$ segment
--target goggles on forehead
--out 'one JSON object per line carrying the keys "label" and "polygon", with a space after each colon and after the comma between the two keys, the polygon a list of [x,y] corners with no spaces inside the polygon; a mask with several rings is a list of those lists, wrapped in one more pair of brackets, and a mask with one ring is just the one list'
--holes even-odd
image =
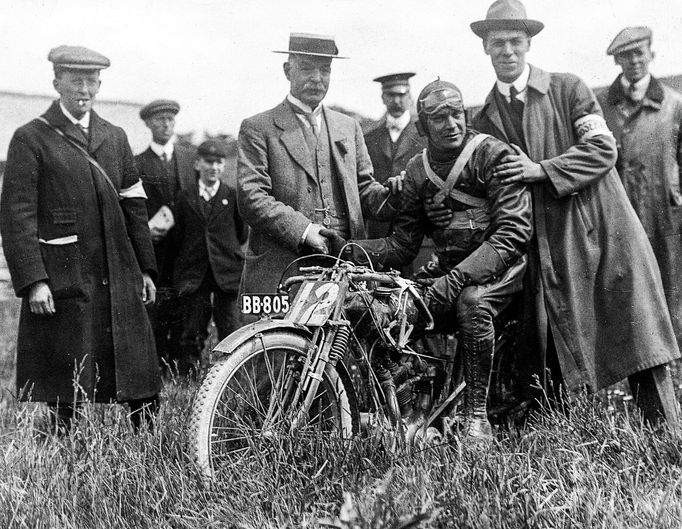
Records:
{"label": "goggles on forehead", "polygon": [[444,109],[450,108],[450,109],[463,111],[464,109],[463,103],[461,95],[458,91],[448,88],[444,88],[429,93],[427,96],[419,101],[421,107],[421,111],[427,116],[432,115]]}

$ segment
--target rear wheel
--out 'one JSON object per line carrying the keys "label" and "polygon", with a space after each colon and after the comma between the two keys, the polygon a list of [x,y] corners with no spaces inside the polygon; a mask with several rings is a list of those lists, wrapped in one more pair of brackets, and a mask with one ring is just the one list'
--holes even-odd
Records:
{"label": "rear wheel", "polygon": [[[261,456],[282,436],[290,434],[300,405],[294,398],[310,342],[304,335],[284,331],[255,336],[240,346],[228,357],[217,362],[210,370],[200,388],[193,407],[190,426],[190,449],[196,461],[207,476],[219,478],[229,464],[244,457]],[[327,365],[312,405],[305,416],[305,421],[296,420],[296,433],[319,431],[350,437],[353,433],[352,413],[347,392],[338,374],[331,366]]]}

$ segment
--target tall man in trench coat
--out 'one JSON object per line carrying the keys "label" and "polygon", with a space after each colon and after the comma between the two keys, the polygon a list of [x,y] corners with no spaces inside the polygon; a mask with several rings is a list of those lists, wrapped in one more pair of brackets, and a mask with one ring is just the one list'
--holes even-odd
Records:
{"label": "tall man in trench coat", "polygon": [[100,70],[109,66],[109,60],[97,52],[77,46],[61,46],[52,50],[47,58],[54,63],[55,77],[53,84],[60,96],[42,116],[17,129],[10,143],[0,206],[0,229],[14,289],[22,300],[17,349],[17,383],[20,399],[47,402],[57,411],[59,422],[68,426],[77,402],[129,402],[134,424],[138,424],[144,408],[155,408],[160,378],[152,331],[143,303],[154,301],[155,289],[152,279],[156,271],[145,206],[145,196],[124,131],[99,117],[91,108],[100,86]]}
{"label": "tall man in trench coat", "polygon": [[651,46],[652,31],[647,27],[629,27],[620,31],[606,51],[623,70],[606,92],[601,93],[598,99],[608,126],[614,135],[618,146],[618,159],[617,168],[627,194],[648,236],[660,269],[668,308],[679,345],[682,339],[682,194],[680,188],[680,167],[682,163],[682,95],[661,83],[649,73],[649,65],[655,56]]}
{"label": "tall man in trench coat", "polygon": [[[389,219],[396,212],[388,199],[391,191],[374,180],[372,167],[358,121],[321,105],[329,85],[332,58],[339,58],[334,38],[325,36],[291,33],[289,44],[288,59],[284,66],[284,73],[290,83],[290,91],[285,100],[274,108],[243,121],[239,134],[237,199],[240,213],[250,228],[240,291],[244,294],[275,292],[282,273],[291,261],[309,252],[328,253],[327,239],[319,233],[322,228],[334,229],[343,238],[365,238],[364,215]],[[390,177],[388,184],[398,189],[401,178]]]}
{"label": "tall man in trench coat", "polygon": [[533,350],[556,352],[561,374],[569,389],[599,390],[627,377],[645,418],[654,422],[662,416],[677,426],[677,407],[667,363],[680,355],[666,307],[658,266],[645,233],[628,200],[616,170],[616,142],[606,126],[594,95],[580,79],[570,74],[549,73],[524,62],[532,37],[544,28],[541,22],[528,19],[523,4],[517,0],[498,0],[490,6],[486,19],[470,24],[475,34],[482,38],[485,53],[489,55],[498,80],[473,122],[474,128],[513,144],[517,152],[498,167],[499,175],[511,182],[522,181],[530,184],[534,202],[535,234],[530,250],[526,294],[535,299],[526,307],[533,309],[537,343]]}

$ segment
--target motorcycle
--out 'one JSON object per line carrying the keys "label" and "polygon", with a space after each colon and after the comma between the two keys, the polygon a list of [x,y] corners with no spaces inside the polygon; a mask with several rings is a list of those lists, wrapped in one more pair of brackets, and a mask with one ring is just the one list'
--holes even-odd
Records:
{"label": "motorcycle", "polygon": [[[394,433],[396,439],[408,449],[439,442],[453,429],[464,386],[460,362],[453,343],[432,347],[433,339],[420,339],[435,327],[433,318],[421,296],[418,285],[394,271],[382,272],[338,259],[331,265],[301,267],[298,274],[280,283],[282,292],[297,291],[290,305],[286,296],[268,296],[249,300],[250,307],[288,309],[282,318],[266,317],[231,334],[215,347],[213,355],[218,357],[201,384],[193,406],[190,425],[190,448],[195,461],[208,477],[218,477],[230,462],[281,436],[311,432],[350,438],[361,431],[379,427]],[[509,349],[512,334],[503,328],[498,334],[497,350]],[[497,383],[491,391],[500,394],[507,390]]]}

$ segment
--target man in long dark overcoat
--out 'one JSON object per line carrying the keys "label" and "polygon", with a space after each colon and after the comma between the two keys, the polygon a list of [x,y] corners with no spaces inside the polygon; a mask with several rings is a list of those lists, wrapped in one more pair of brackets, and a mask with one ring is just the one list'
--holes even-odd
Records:
{"label": "man in long dark overcoat", "polygon": [[541,352],[555,353],[562,377],[569,389],[586,388],[594,392],[627,377],[645,418],[654,422],[662,416],[677,426],[677,407],[667,363],[680,356],[665,301],[659,270],[648,239],[630,204],[614,166],[617,157],[616,142],[606,126],[599,106],[591,90],[575,75],[546,72],[524,62],[532,37],[544,28],[541,22],[527,18],[523,4],[517,0],[497,0],[489,8],[486,19],[471,23],[472,30],[483,39],[484,52],[489,55],[498,80],[473,123],[474,128],[514,145],[518,154],[509,156],[497,169],[508,182],[524,181],[530,185],[533,198],[535,233],[529,252],[528,289],[530,314],[534,314],[536,346]]}
{"label": "man in long dark overcoat", "polygon": [[171,366],[180,359],[180,339],[182,331],[182,309],[177,291],[173,286],[173,266],[177,252],[172,243],[176,199],[181,191],[192,192],[196,190],[196,180],[194,166],[196,155],[196,149],[178,143],[174,134],[176,117],[181,107],[175,100],[157,99],[144,106],[140,111],[140,116],[150,130],[152,137],[149,147],[134,158],[147,198],[146,205],[158,271],[156,304],[147,306],[155,336],[157,352],[164,366]]}
{"label": "man in long dark overcoat", "polygon": [[156,406],[160,377],[153,336],[143,303],[154,301],[155,289],[152,279],[156,271],[145,206],[145,196],[124,131],[99,117],[91,108],[100,86],[99,71],[110,65],[107,57],[82,47],[61,46],[52,50],[48,57],[55,69],[54,86],[60,96],[45,113],[17,130],[10,144],[0,206],[0,229],[14,289],[22,300],[17,349],[17,384],[21,400],[45,401],[58,411],[60,421],[68,423],[78,402],[130,402],[133,422],[138,424],[144,409]]}
{"label": "man in long dark overcoat", "polygon": [[649,238],[660,269],[668,308],[679,344],[682,339],[682,193],[680,187],[680,168],[682,164],[682,94],[663,84],[649,73],[649,65],[655,56],[651,48],[652,31],[647,27],[629,27],[619,32],[607,50],[623,71],[605,92],[601,93],[598,99],[603,110],[605,119],[617,142],[619,154],[617,168],[627,194]]}

